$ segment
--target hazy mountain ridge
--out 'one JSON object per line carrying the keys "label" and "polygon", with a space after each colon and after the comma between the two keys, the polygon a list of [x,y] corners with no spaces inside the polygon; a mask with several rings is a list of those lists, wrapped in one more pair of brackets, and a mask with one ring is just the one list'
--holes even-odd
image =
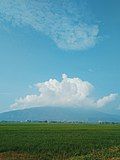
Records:
{"label": "hazy mountain ridge", "polygon": [[34,108],[26,109],[22,110],[18,110],[1,113],[0,114],[0,121],[24,121],[28,120],[37,121],[42,121],[46,120],[51,121],[83,121],[94,122],[101,121],[116,122],[120,122],[120,116],[116,115],[109,114],[107,113],[103,113],[95,110],[91,110],[78,108],[74,108],[50,107],[38,107]]}

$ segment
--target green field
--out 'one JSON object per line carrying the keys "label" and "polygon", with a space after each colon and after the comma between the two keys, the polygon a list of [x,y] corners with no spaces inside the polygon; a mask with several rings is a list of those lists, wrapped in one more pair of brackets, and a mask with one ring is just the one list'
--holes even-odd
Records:
{"label": "green field", "polygon": [[0,123],[0,160],[57,160],[120,160],[120,125],[104,125],[82,124],[53,124],[27,123],[5,124]]}

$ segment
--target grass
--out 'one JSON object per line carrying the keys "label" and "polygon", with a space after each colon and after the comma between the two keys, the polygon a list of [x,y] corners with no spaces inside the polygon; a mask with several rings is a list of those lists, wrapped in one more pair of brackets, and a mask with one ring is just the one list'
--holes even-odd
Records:
{"label": "grass", "polygon": [[29,123],[24,123],[8,124],[0,123],[0,160],[57,160],[105,160],[120,160],[120,125],[104,125],[82,124],[51,124]]}

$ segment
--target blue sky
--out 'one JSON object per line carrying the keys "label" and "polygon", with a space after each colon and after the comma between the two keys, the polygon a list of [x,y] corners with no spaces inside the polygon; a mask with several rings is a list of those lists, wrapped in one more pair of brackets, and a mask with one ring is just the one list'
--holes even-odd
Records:
{"label": "blue sky", "polygon": [[[93,102],[91,103],[91,99],[89,97],[88,103],[90,103],[94,106],[100,99],[105,97],[114,94],[113,98],[114,102],[112,102],[111,113],[115,108],[119,108],[120,80],[120,47],[119,43],[120,27],[120,12],[119,8],[120,4],[120,0],[91,0],[87,1],[71,0],[66,1],[64,0],[59,1],[49,0],[30,1],[24,0],[20,1],[6,0],[7,1],[1,0],[0,5],[0,112],[5,111],[10,109],[11,104],[15,104],[18,99],[18,108],[22,106],[26,107],[39,104],[33,103],[30,99],[31,105],[25,102],[26,100],[26,95],[39,95],[38,90],[41,90],[41,86],[37,88],[33,85],[50,80],[51,79],[55,79],[60,83],[62,83],[61,76],[64,72],[69,77],[66,81],[77,85],[77,82],[72,78],[77,77],[83,82],[79,82],[80,86],[86,81],[93,85],[94,88],[90,97],[93,97]],[[50,103],[57,100],[54,99],[49,99],[47,105],[54,105]],[[75,97],[78,101],[77,106],[79,102],[84,106],[88,105],[79,100]],[[21,105],[19,102],[20,97],[23,97]],[[111,105],[111,104],[106,102],[104,106]],[[46,94],[44,98],[46,101],[46,95],[52,96],[42,91]],[[69,104],[65,100],[63,105]],[[69,102],[74,105],[74,101],[72,100]],[[62,104],[60,101],[54,104]],[[72,95],[74,96],[74,93],[70,90]],[[62,97],[64,95],[60,95],[58,99]],[[84,96],[87,96],[88,91]],[[50,8],[52,5],[52,12]],[[45,85],[43,87],[46,91]],[[80,88],[80,95],[82,91]],[[24,105],[23,100],[26,104]],[[62,93],[63,90],[59,92]]]}

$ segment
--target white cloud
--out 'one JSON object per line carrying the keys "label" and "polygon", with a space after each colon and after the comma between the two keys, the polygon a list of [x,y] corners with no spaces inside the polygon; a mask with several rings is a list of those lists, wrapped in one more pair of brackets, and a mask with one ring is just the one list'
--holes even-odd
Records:
{"label": "white cloud", "polygon": [[118,95],[119,94],[111,94],[102,98],[97,101],[97,106],[100,107],[104,106],[109,103],[115,100]]}
{"label": "white cloud", "polygon": [[117,94],[111,94],[100,99],[96,100],[92,96],[92,89],[94,88],[92,84],[87,81],[84,81],[78,78],[68,78],[66,74],[64,74],[62,75],[62,79],[59,83],[59,81],[55,79],[51,79],[42,83],[38,83],[35,85],[37,88],[39,92],[39,94],[37,95],[27,95],[27,96],[23,98],[19,98],[19,99],[15,101],[15,103],[11,105],[11,107],[18,108],[23,108],[41,106],[63,106],[68,107],[66,106],[77,107],[102,107],[113,101],[117,96]]}
{"label": "white cloud", "polygon": [[50,0],[39,0],[41,1],[33,0],[0,0],[0,19],[2,23],[4,19],[11,22],[12,24],[21,26],[26,25],[27,25],[33,28],[38,31],[42,32],[47,35],[55,42],[58,47],[63,49],[70,50],[80,50],[87,49],[87,48],[95,46],[96,43],[98,39],[99,28],[98,24],[94,23],[92,19],[90,18],[92,17],[90,11],[88,11],[88,9],[84,4],[85,0],[79,0],[79,4],[77,1],[73,0],[62,0],[58,1]]}

